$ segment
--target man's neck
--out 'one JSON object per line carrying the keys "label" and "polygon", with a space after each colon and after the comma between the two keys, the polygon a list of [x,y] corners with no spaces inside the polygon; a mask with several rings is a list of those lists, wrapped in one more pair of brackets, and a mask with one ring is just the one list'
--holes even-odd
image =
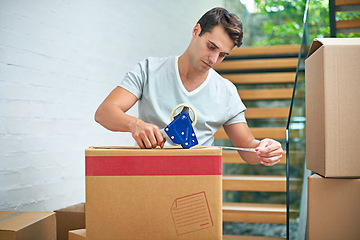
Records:
{"label": "man's neck", "polygon": [[187,51],[186,51],[179,57],[178,64],[180,77],[184,87],[185,87],[188,92],[194,91],[196,89],[205,81],[208,75],[209,71],[205,72],[205,73],[197,71],[192,64],[188,55]]}

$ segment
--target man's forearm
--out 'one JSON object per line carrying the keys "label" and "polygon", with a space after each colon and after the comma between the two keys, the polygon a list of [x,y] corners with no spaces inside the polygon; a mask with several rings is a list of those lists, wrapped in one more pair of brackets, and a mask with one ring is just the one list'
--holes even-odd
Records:
{"label": "man's forearm", "polygon": [[97,122],[107,129],[113,131],[127,132],[131,132],[131,126],[135,121],[140,120],[125,113],[114,104],[111,104],[107,103],[109,104],[104,104],[100,105],[95,114],[95,121]]}
{"label": "man's forearm", "polygon": [[[249,164],[255,165],[260,164],[260,160],[257,155],[257,153],[252,152],[238,151],[238,152],[242,159],[248,163]],[[258,147],[258,146],[260,142],[259,140],[254,139],[247,147],[255,148]]]}

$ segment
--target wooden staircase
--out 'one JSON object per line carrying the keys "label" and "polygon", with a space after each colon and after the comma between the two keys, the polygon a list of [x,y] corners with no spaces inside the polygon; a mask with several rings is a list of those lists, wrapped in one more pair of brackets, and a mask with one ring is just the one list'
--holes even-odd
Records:
{"label": "wooden staircase", "polygon": [[[292,96],[293,86],[298,59],[298,54],[300,50],[300,45],[283,45],[281,46],[253,47],[243,47],[233,50],[227,58],[215,68],[222,76],[228,79],[238,86],[240,97],[248,108],[245,113],[250,129],[255,138],[259,139],[268,138],[278,139],[283,145],[283,149],[286,149],[284,144],[286,121],[289,112],[290,100]],[[268,175],[234,174],[223,173],[223,191],[230,191],[253,192],[272,192],[283,193],[283,199],[282,203],[254,203],[234,201],[227,202],[225,198],[223,205],[223,222],[230,222],[265,223],[282,224],[286,224],[286,207],[285,203],[286,181],[286,154],[284,154],[279,164],[281,169],[281,175]],[[223,163],[245,166],[245,162],[241,158],[236,151],[227,151],[223,150]],[[228,235],[224,235],[224,240],[230,240],[241,239],[245,240],[284,239],[284,238],[246,236]],[[220,129],[215,136],[216,141],[226,142],[230,143],[224,129]],[[271,121],[267,126],[257,126],[256,121]],[[284,122],[284,125],[273,127],[271,122],[276,121]],[[265,168],[270,168],[263,166],[259,166]]]}
{"label": "wooden staircase", "polygon": [[[360,33],[360,21],[359,17],[360,11],[360,0],[329,0],[329,6],[330,28],[330,33],[331,37],[337,37],[337,33],[349,34],[350,33]],[[336,13],[339,12],[353,12],[351,11],[359,13],[357,18],[345,20],[337,20],[336,17]]]}

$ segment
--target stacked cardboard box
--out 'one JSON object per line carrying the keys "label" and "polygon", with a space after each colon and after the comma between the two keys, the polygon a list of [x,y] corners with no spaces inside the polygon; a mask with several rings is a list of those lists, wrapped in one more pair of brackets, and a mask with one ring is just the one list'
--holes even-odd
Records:
{"label": "stacked cardboard box", "polygon": [[73,230],[69,231],[68,236],[69,236],[69,240],[86,240],[86,229],[80,229],[76,230]]}
{"label": "stacked cardboard box", "polygon": [[24,212],[6,211],[2,211],[0,214],[0,240],[56,240],[56,222],[55,213],[51,212]]}
{"label": "stacked cardboard box", "polygon": [[316,173],[308,178],[308,240],[333,239],[359,239],[360,233],[360,209],[359,205],[360,193],[360,163],[358,155],[358,145],[357,140],[360,135],[360,129],[359,125],[360,119],[360,38],[339,39],[314,39],[305,63],[306,100],[306,144],[306,154],[307,168]]}
{"label": "stacked cardboard box", "polygon": [[142,239],[170,239],[218,240],[222,239],[222,166],[221,149],[217,147],[202,147],[194,149],[183,149],[175,147],[148,149],[141,149],[133,147],[92,147],[86,150],[86,239],[90,240],[109,239],[129,239],[133,240]]}
{"label": "stacked cardboard box", "polygon": [[85,203],[82,203],[70,206],[55,211],[56,215],[57,236],[57,240],[68,240],[69,231],[72,230],[81,229],[85,228]]}

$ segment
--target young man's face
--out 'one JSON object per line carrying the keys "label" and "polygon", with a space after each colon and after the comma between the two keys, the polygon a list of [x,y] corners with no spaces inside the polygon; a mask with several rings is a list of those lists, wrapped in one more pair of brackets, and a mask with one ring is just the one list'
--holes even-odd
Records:
{"label": "young man's face", "polygon": [[193,37],[189,49],[190,60],[195,69],[200,72],[205,73],[211,68],[219,63],[228,55],[235,45],[222,26],[220,25],[214,27],[211,32],[204,33],[202,36],[199,36],[202,27],[198,24],[193,28]]}

